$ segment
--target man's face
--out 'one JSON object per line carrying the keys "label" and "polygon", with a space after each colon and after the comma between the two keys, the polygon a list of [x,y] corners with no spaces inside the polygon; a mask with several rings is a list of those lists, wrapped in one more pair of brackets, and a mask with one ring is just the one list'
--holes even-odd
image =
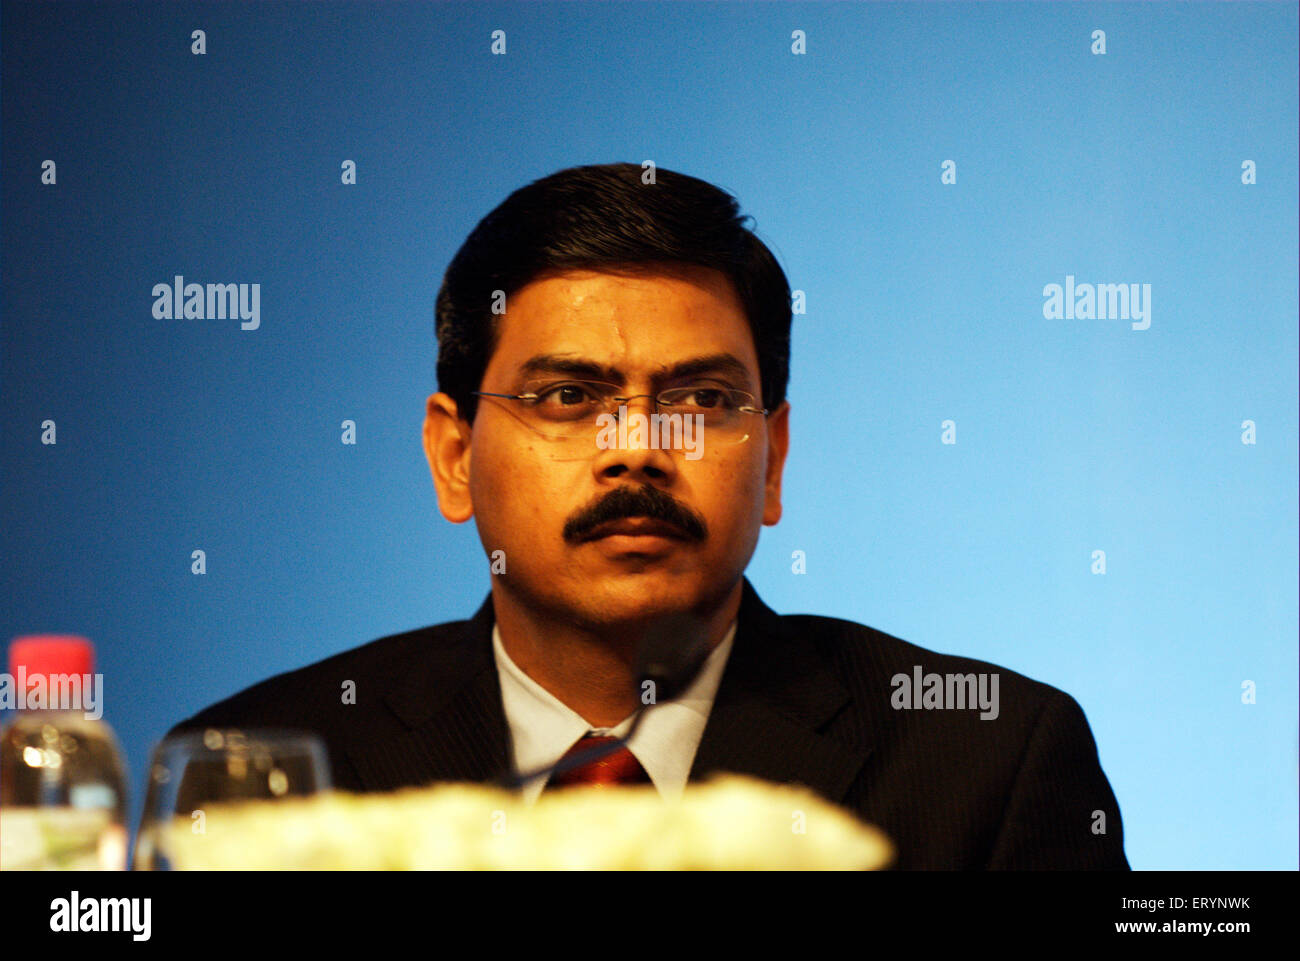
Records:
{"label": "man's face", "polygon": [[[768,415],[740,414],[744,429],[728,437],[713,437],[705,426],[700,456],[633,442],[624,448],[597,445],[595,425],[577,444],[558,445],[529,426],[522,402],[480,397],[472,432],[463,421],[453,430],[450,398],[438,393],[430,398],[424,441],[445,517],[457,522],[476,516],[479,536],[489,556],[504,550],[504,587],[525,603],[558,618],[593,628],[671,612],[705,612],[725,599],[753,555],[761,525],[779,521],[781,474],[787,446],[787,404]],[[497,345],[479,390],[514,395],[539,380],[604,380],[619,386],[618,396],[655,395],[668,388],[707,380],[749,392],[762,407],[757,354],[741,303],[723,274],[702,268],[674,267],[662,273],[625,275],[573,270],[533,281],[509,298]],[[601,534],[602,526],[643,512],[653,503],[681,535]],[[673,369],[702,358],[730,358],[735,364],[683,375]],[[628,412],[654,413],[648,397],[629,402]],[[590,374],[567,369],[574,364],[590,365]]]}

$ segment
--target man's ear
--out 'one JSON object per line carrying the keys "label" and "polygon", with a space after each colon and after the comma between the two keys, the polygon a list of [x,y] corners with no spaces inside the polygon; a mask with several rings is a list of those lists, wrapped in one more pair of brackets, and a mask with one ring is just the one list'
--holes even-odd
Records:
{"label": "man's ear", "polygon": [[439,391],[428,398],[423,428],[423,445],[437,494],[440,512],[448,520],[454,523],[462,523],[474,516],[469,486],[470,452],[470,425],[459,417],[457,403],[448,395]]}
{"label": "man's ear", "polygon": [[784,464],[788,450],[788,419],[790,407],[788,401],[783,401],[781,405],[767,417],[768,455],[766,469],[764,509],[762,523],[767,526],[776,525],[782,516],[781,495],[781,488]]}

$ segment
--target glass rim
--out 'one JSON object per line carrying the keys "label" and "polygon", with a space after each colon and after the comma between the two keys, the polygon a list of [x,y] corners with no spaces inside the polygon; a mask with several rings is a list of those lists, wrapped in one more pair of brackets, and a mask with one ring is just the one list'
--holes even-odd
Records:
{"label": "glass rim", "polygon": [[[323,750],[325,746],[323,738],[315,732],[304,729],[277,727],[256,728],[212,725],[199,729],[193,729],[164,737],[154,748],[155,757],[161,756],[164,752],[180,748],[197,747],[211,754],[225,753],[233,748],[225,742],[229,735],[237,734],[244,738],[244,743],[233,749],[240,750],[262,747],[274,750],[278,747],[307,748],[313,751]],[[220,747],[212,747],[207,742],[210,733],[215,731],[221,734],[223,743]]]}
{"label": "glass rim", "polygon": [[[536,408],[527,404],[519,405],[507,402],[511,397],[488,392],[473,392],[478,396],[497,402],[494,406],[529,431],[551,443],[567,446],[581,446],[582,438],[591,438],[593,451],[598,449],[597,438],[612,426],[600,427],[596,423],[600,416],[616,416],[609,412],[594,411],[566,420],[551,420],[536,414]],[[736,410],[726,423],[700,424],[701,430],[707,430],[715,439],[715,443],[707,446],[729,448],[745,443],[754,435],[746,418],[751,412]],[[679,411],[657,411],[642,416],[668,419],[675,417],[682,418],[683,429],[685,419],[706,415]],[[675,448],[657,448],[670,453],[680,452]],[[762,415],[766,423],[767,413]]]}

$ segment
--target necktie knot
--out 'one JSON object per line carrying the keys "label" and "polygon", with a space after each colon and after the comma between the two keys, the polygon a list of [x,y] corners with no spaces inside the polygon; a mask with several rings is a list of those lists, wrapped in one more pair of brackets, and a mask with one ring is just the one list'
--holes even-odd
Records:
{"label": "necktie knot", "polygon": [[[641,784],[651,783],[648,774],[630,750],[625,745],[612,752],[551,777],[547,787],[560,787],[578,785]],[[592,735],[586,735],[574,744],[565,754],[563,760],[601,745],[617,741],[615,737]]]}

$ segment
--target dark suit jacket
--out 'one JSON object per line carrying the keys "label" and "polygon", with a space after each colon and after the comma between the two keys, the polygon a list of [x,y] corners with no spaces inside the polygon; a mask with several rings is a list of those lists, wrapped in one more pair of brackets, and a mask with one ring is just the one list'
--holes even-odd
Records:
{"label": "dark suit jacket", "polygon": [[[897,867],[905,869],[1127,869],[1119,810],[1081,708],[1067,693],[990,664],[932,652],[855,622],[809,615],[779,616],[765,605],[745,578],[735,642],[690,773],[693,781],[716,771],[741,772],[777,782],[800,782],[885,830],[897,844]],[[318,732],[328,747],[335,787],[361,793],[443,781],[488,781],[509,765],[509,736],[491,644],[493,613],[490,594],[473,618],[392,635],[253,686],[196,714],[174,730],[211,726],[300,728]],[[912,673],[918,664],[925,673],[998,673],[1000,712],[996,719],[980,720],[979,710],[898,710],[891,705],[893,676]],[[345,681],[355,682],[355,704],[342,703]]]}

